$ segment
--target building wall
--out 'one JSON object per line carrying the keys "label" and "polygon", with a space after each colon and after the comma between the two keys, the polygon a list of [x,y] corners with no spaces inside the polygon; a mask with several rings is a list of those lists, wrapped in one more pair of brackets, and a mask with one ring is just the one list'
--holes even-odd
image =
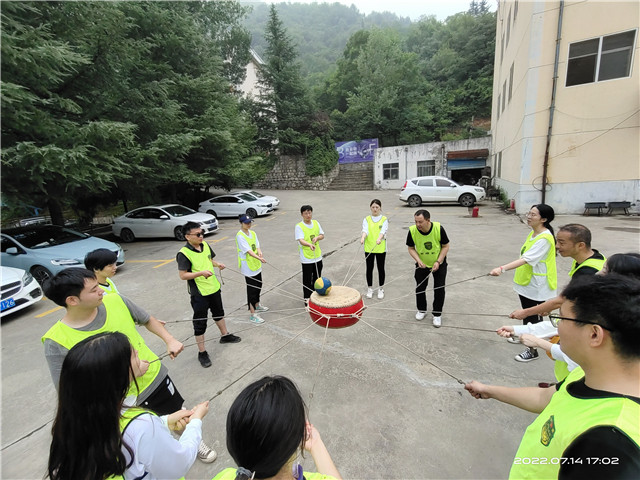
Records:
{"label": "building wall", "polygon": [[[376,150],[374,162],[374,188],[379,189],[401,189],[406,179],[417,177],[418,162],[431,160],[435,161],[435,175],[450,176],[450,171],[448,171],[446,158],[448,152],[468,150],[489,149],[491,145],[491,137],[477,138],[453,141],[439,142],[379,148]],[[399,170],[398,179],[388,180],[383,180],[383,168],[385,164],[398,163]]]}
{"label": "building wall", "polygon": [[303,156],[291,156],[281,155],[272,169],[264,178],[254,185],[254,188],[277,189],[289,189],[322,190],[326,190],[339,173],[339,165],[336,165],[331,171],[319,176],[313,177],[306,176],[306,158]]}
{"label": "building wall", "polygon": [[[558,69],[558,79],[551,141],[549,147],[548,188],[545,201],[554,207],[558,213],[582,213],[586,201],[628,201],[640,203],[639,107],[640,103],[639,74],[639,43],[636,37],[630,77],[565,87],[570,43],[638,28],[639,2],[600,2],[589,0],[564,2]],[[492,161],[497,185],[503,187],[516,202],[516,209],[520,214],[542,198],[541,188],[551,100],[560,1],[504,1],[499,4],[498,11],[492,118]],[[501,103],[506,94],[504,111]],[[513,64],[513,81],[510,75]]]}
{"label": "building wall", "polygon": [[258,66],[255,60],[253,59],[246,65],[246,76],[244,81],[240,87],[240,91],[242,91],[245,96],[249,96],[257,98],[259,94],[258,81]]}

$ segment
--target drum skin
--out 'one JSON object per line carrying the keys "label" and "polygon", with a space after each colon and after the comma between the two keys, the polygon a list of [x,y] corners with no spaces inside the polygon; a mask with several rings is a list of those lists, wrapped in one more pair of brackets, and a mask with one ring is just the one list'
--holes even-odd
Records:
{"label": "drum skin", "polygon": [[330,328],[344,328],[353,325],[358,322],[364,308],[364,304],[361,294],[356,290],[352,288],[343,286],[333,286],[329,294],[325,296],[321,296],[314,292],[309,299],[309,313],[313,321],[320,326]]}

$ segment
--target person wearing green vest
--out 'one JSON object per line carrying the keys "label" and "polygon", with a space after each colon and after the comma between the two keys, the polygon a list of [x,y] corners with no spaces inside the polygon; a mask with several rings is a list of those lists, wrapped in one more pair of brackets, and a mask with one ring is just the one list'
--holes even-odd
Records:
{"label": "person wearing green vest", "polygon": [[432,323],[434,327],[439,328],[443,322],[441,316],[445,298],[445,285],[448,266],[446,256],[450,247],[449,239],[444,229],[439,222],[432,222],[428,210],[418,210],[414,215],[415,225],[410,227],[406,241],[409,254],[415,262],[416,300],[417,307],[416,320],[423,320],[427,310],[426,291],[429,275],[432,274],[434,279],[434,298],[432,308],[433,319]]}
{"label": "person wearing green vest", "polygon": [[[126,335],[119,332],[102,332],[81,341],[71,348],[64,361],[61,373],[57,413],[54,421],[48,466],[48,476],[53,480],[84,479],[140,479],[151,480],[184,477],[195,461],[202,435],[202,420],[208,411],[208,402],[203,402],[191,410],[181,409],[168,415],[159,416],[147,409],[126,406],[126,396],[132,383],[134,387],[149,365],[141,360]],[[178,440],[172,436],[171,431],[181,434]]]}
{"label": "person wearing green vest", "polygon": [[382,204],[380,200],[374,199],[370,204],[371,214],[363,220],[361,242],[364,246],[366,266],[366,278],[368,289],[365,297],[371,299],[373,296],[373,276],[374,262],[377,264],[379,285],[377,296],[379,300],[384,298],[385,269],[386,247],[386,234],[388,230],[388,218],[381,213]]}
{"label": "person wearing green vest", "polygon": [[[342,478],[317,430],[306,418],[306,407],[300,393],[295,385],[290,379],[280,376],[267,376],[252,383],[243,390],[234,401],[229,410],[226,423],[227,433],[227,450],[239,468],[227,468],[214,477],[214,480],[286,479],[295,480],[338,480]],[[305,450],[309,452],[315,463],[318,473],[304,472],[301,465],[296,462],[297,454]]]}
{"label": "person wearing green vest", "polygon": [[512,464],[509,479],[575,479],[582,478],[633,479],[640,478],[640,321],[640,280],[612,273],[607,275],[586,276],[572,280],[563,292],[564,301],[557,316],[551,319],[557,325],[564,351],[580,365],[554,388],[521,387],[517,388],[487,385],[474,380],[463,387],[476,399],[494,399],[539,414],[526,430]]}
{"label": "person wearing green vest", "polygon": [[90,252],[86,255],[84,260],[85,268],[94,272],[98,281],[100,287],[104,290],[106,294],[113,293],[120,293],[110,278],[116,274],[117,268],[117,253],[105,248],[101,248]]}
{"label": "person wearing green vest", "polygon": [[[515,269],[514,282],[514,291],[518,294],[522,308],[528,308],[542,303],[547,300],[556,297],[557,279],[555,242],[553,229],[550,224],[555,216],[553,208],[546,204],[538,204],[531,207],[526,215],[527,223],[531,230],[520,252],[520,258],[490,271],[490,275],[499,276],[506,271]],[[517,362],[528,362],[539,358],[536,348],[530,347],[514,357]],[[533,315],[523,319],[523,324],[541,322],[543,318],[538,315]]]}
{"label": "person wearing green vest", "polygon": [[[68,268],[58,273],[45,283],[44,290],[49,299],[66,309],[64,317],[53,325],[42,338],[46,358],[55,388],[59,391],[62,366],[65,359],[72,347],[83,340],[99,333],[117,331],[123,333],[138,352],[141,360],[149,366],[144,374],[138,379],[136,389],[132,386],[127,404],[142,406],[162,415],[181,410],[184,400],[168,373],[168,369],[148,347],[136,328],[136,324],[141,325],[164,341],[167,347],[167,353],[173,360],[185,347],[167,331],[164,324],[129,300],[115,293],[107,294],[101,289],[93,272],[82,268]],[[213,462],[218,454],[201,441],[198,457],[205,463]]]}
{"label": "person wearing green vest", "polygon": [[247,289],[247,298],[248,308],[250,312],[250,321],[257,324],[265,323],[263,319],[259,316],[257,312],[267,312],[269,308],[260,304],[260,296],[262,285],[262,264],[266,263],[262,253],[257,235],[255,231],[251,230],[253,219],[247,215],[240,215],[239,220],[242,229],[236,234],[236,245],[238,257],[238,267],[245,278]]}
{"label": "person wearing green vest", "polygon": [[183,226],[182,231],[187,241],[177,254],[176,258],[180,279],[187,281],[188,290],[193,311],[193,320],[194,334],[198,348],[198,360],[205,369],[213,365],[205,346],[205,333],[207,329],[208,310],[210,310],[214,321],[221,334],[220,343],[224,344],[241,342],[241,338],[228,332],[224,318],[224,310],[221,293],[221,286],[214,272],[216,266],[222,271],[226,266],[222,263],[214,260],[215,254],[211,248],[204,240],[201,226],[194,222],[188,222]]}
{"label": "person wearing green vest", "polygon": [[321,248],[318,242],[324,239],[324,233],[319,222],[312,219],[313,213],[313,209],[311,205],[303,205],[300,210],[303,221],[296,224],[295,231],[295,238],[298,243],[299,252],[302,269],[303,297],[306,305],[310,297],[314,290],[314,284],[317,279],[321,277],[323,265]]}

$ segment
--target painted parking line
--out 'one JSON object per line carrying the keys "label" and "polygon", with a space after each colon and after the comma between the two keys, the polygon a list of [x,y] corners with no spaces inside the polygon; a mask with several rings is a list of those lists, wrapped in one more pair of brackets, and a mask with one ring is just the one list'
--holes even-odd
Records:
{"label": "painted parking line", "polygon": [[216,243],[229,238],[230,237],[226,236],[221,238],[211,241],[213,242],[210,243]]}
{"label": "painted parking line", "polygon": [[155,270],[155,268],[159,268],[164,266],[175,261],[175,259],[172,259],[164,261],[163,262],[153,267]]}
{"label": "painted parking line", "polygon": [[167,262],[171,260],[127,260],[126,263],[150,263]]}
{"label": "painted parking line", "polygon": [[63,307],[59,306],[44,312],[35,316],[35,318],[41,318],[47,315],[63,309]]}

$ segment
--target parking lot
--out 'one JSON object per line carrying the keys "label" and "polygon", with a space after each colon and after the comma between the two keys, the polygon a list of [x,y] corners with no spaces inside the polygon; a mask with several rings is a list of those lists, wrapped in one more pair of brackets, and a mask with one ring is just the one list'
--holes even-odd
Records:
{"label": "parking lot", "polygon": [[[421,323],[415,320],[413,265],[404,242],[415,211],[398,200],[397,191],[353,192],[264,191],[279,197],[282,204],[273,214],[256,219],[255,226],[267,263],[263,268],[263,303],[271,308],[262,325],[250,324],[246,307],[244,278],[239,274],[234,237],[240,226],[232,219],[221,219],[219,232],[206,237],[218,260],[229,267],[222,272],[223,296],[229,330],[243,338],[241,344],[219,345],[217,328],[210,323],[207,346],[214,365],[209,370],[199,367],[190,319],[191,311],[185,282],[179,280],[174,256],[183,243],[170,239],[148,240],[125,244],[126,262],[113,279],[122,293],[160,319],[186,347],[176,360],[163,359],[188,406],[213,398],[204,426],[204,440],[219,452],[219,459],[209,466],[197,461],[186,478],[209,479],[222,469],[234,465],[225,448],[225,413],[243,386],[265,375],[280,374],[295,380],[308,405],[310,421],[317,426],[344,479],[414,479],[505,478],[524,430],[535,415],[496,402],[474,400],[455,379],[524,386],[553,380],[553,363],[546,356],[526,365],[512,360],[523,348],[507,343],[491,331],[512,321],[506,315],[520,305],[511,287],[512,272],[497,278],[482,276],[493,268],[516,258],[529,229],[518,216],[506,214],[493,201],[480,204],[480,217],[473,218],[459,205],[426,205],[434,221],[440,221],[451,239],[443,328],[432,328],[430,314]],[[64,312],[47,299],[37,305],[2,320],[2,478],[42,479],[47,463],[51,424],[55,411],[56,397],[39,339]],[[362,221],[373,198],[382,199],[383,213],[389,217],[386,298],[367,300],[363,319],[352,327],[332,331],[313,325],[303,307],[299,257],[293,232],[301,204],[310,203],[327,236],[321,243],[324,259],[324,275],[334,283],[366,291],[363,251],[359,241]],[[606,254],[639,250],[640,218],[623,216],[597,217],[557,216],[552,226],[580,222],[593,230],[593,246]],[[566,284],[571,259],[558,258],[559,285]],[[151,349],[162,354],[163,342],[141,329]],[[304,468],[316,471],[309,454]],[[428,288],[429,309],[433,297]]]}

